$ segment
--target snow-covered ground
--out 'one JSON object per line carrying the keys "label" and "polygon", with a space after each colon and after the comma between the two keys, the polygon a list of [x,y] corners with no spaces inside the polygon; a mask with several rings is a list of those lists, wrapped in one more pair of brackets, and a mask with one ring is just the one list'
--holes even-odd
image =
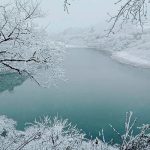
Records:
{"label": "snow-covered ground", "polygon": [[112,58],[117,60],[123,63],[130,64],[135,66],[139,66],[147,68],[150,68],[150,28],[148,24],[144,28],[143,33],[141,28],[130,25],[129,25],[120,31],[115,34],[108,37],[107,37],[103,34],[107,33],[105,32],[97,26],[90,27],[86,29],[75,29],[71,28],[58,35],[56,35],[57,39],[59,36],[59,40],[65,42],[68,48],[69,47],[90,47],[95,48],[99,50],[110,52]]}
{"label": "snow-covered ground", "polygon": [[[146,68],[150,68],[150,28],[145,28],[142,33],[140,28],[137,28],[137,29],[130,27],[132,28],[124,30],[121,32],[116,34],[109,38],[105,40],[103,40],[102,45],[100,40],[99,42],[100,44],[102,49],[105,50],[110,51],[111,53],[111,57],[123,63],[129,64],[134,66],[138,66]],[[108,50],[111,49],[113,50]]]}
{"label": "snow-covered ground", "polygon": [[[145,29],[142,34],[138,33],[136,34],[132,34],[132,38],[131,39],[125,48],[120,49],[119,51],[115,52],[112,53],[112,57],[116,59],[121,62],[134,65],[135,66],[139,66],[147,68],[150,68],[150,29]],[[120,42],[121,44],[121,41]]]}

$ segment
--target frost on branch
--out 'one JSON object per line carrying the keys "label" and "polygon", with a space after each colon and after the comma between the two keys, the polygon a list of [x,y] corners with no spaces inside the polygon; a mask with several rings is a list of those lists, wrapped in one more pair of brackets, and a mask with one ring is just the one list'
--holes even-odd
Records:
{"label": "frost on branch", "polygon": [[147,18],[149,17],[148,12],[148,6],[150,2],[149,0],[118,0],[115,4],[119,5],[119,7],[118,11],[115,15],[107,14],[110,16],[110,20],[108,22],[112,23],[111,24],[111,26],[109,30],[108,29],[108,34],[114,33],[116,30],[116,28],[122,28],[123,25],[131,22],[132,24],[139,25],[143,28],[143,26]]}
{"label": "frost on branch", "polygon": [[72,4],[68,1],[70,0],[64,0],[64,12],[65,10],[68,14],[69,13],[68,6],[70,6]]}
{"label": "frost on branch", "polygon": [[[35,81],[39,84],[46,84],[59,77],[62,75],[61,67],[61,63],[63,58],[63,46],[61,43],[57,43],[50,41],[48,36],[44,30],[38,28],[35,23],[36,19],[42,17],[42,15],[39,6],[41,4],[36,1],[30,0],[11,0],[9,3],[3,2],[3,4],[0,4],[0,67],[1,71],[14,71],[20,74],[25,74]],[[45,76],[41,78],[41,73],[39,76],[40,71]],[[45,79],[45,81],[41,81],[41,79]]]}
{"label": "frost on branch", "polygon": [[125,129],[125,133],[122,135],[114,128],[110,125],[114,131],[118,135],[121,140],[122,144],[118,146],[119,148],[119,150],[149,150],[150,148],[150,124],[144,125],[141,126],[143,127],[138,127],[139,131],[136,135],[134,132],[134,127],[137,119],[132,120],[133,114],[133,112],[127,112],[126,114]]}
{"label": "frost on branch", "polygon": [[16,122],[4,116],[0,116],[0,149],[7,150],[149,150],[150,148],[150,126],[149,124],[145,125],[141,125],[143,126],[139,128],[138,127],[139,131],[136,135],[133,128],[135,124],[136,120],[132,120],[132,112],[130,112],[126,114],[125,128],[125,133],[122,135],[115,129],[111,126],[113,129],[118,135],[122,142],[120,145],[113,145],[111,146],[104,141],[106,140],[101,141],[101,140],[97,138],[92,140],[91,139],[87,139],[86,140],[85,135],[82,131],[77,129],[76,126],[74,126],[66,120],[59,119],[58,117],[53,118],[55,119],[51,119],[48,117],[43,117],[45,118],[27,125],[24,131],[20,131],[16,130]]}
{"label": "frost on branch", "polygon": [[[13,120],[9,119],[4,116],[0,117],[0,149],[9,150],[117,150],[106,143],[104,143],[98,139],[94,140],[89,140],[85,138],[85,134],[84,134],[74,126],[66,120],[58,119],[56,116],[53,120],[48,117],[44,117],[46,118],[39,120],[41,121],[36,121],[32,124],[28,124],[24,132],[19,131],[14,129],[16,124]],[[4,132],[7,132],[6,136],[2,136]]]}

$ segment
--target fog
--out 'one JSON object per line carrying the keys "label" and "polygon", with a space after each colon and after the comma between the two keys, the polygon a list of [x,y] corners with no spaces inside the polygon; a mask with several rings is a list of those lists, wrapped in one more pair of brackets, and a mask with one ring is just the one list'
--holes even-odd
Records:
{"label": "fog", "polygon": [[109,18],[107,14],[108,12],[112,13],[112,12],[116,11],[114,4],[116,1],[117,0],[74,0],[70,1],[71,5],[69,8],[69,13],[68,15],[65,11],[64,13],[63,2],[63,0],[42,0],[42,1],[41,5],[46,17],[40,21],[40,23],[42,26],[43,27],[47,27],[47,30],[50,32],[58,32],[62,31],[67,28],[72,27],[82,27],[82,28],[91,26],[96,24],[100,24],[101,26],[105,26],[107,18],[108,19]]}
{"label": "fog", "polygon": [[[69,8],[69,14],[66,13],[68,12],[64,12],[64,0],[41,0],[41,4],[42,10],[45,15],[46,16],[38,21],[38,23],[39,25],[45,28],[47,28],[47,31],[52,32],[58,32],[62,31],[67,28],[72,27],[83,27],[81,28],[92,26],[96,24],[99,24],[101,27],[106,26],[106,22],[108,18],[109,18],[107,13],[113,13],[117,10],[115,5],[113,4],[118,0],[70,0],[68,1],[72,4],[71,5]],[[13,0],[0,0],[3,3],[9,3]]]}

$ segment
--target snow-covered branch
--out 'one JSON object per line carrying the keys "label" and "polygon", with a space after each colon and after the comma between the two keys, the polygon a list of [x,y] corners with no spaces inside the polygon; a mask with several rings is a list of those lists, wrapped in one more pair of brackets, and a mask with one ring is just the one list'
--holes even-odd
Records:
{"label": "snow-covered branch", "polygon": [[133,23],[134,24],[139,25],[143,28],[144,21],[147,19],[148,13],[148,9],[147,7],[149,3],[149,0],[119,0],[119,1],[115,3],[115,4],[120,6],[118,11],[116,15],[113,16],[109,14],[110,18],[110,20],[108,22],[112,23],[111,27],[108,32],[108,34],[114,33],[115,31],[116,25],[118,29],[118,25],[119,23],[119,28],[122,28],[123,25],[129,22]]}
{"label": "snow-covered branch", "polygon": [[68,7],[72,4],[68,1],[70,0],[64,0],[64,12],[65,10],[68,14],[69,12]]}
{"label": "snow-covered branch", "polygon": [[51,119],[48,117],[44,117],[44,119],[40,119],[39,121],[35,121],[34,123],[27,124],[25,131],[20,131],[16,130],[16,122],[4,116],[0,116],[0,149],[7,150],[48,150],[46,149],[53,150],[149,150],[150,148],[150,126],[149,124],[145,125],[143,125],[139,128],[139,132],[137,134],[133,133],[134,128],[133,127],[135,124],[135,120],[132,119],[132,112],[126,113],[125,132],[122,136],[116,129],[115,129],[111,126],[115,132],[116,133],[121,137],[122,143],[113,145],[109,145],[105,140],[103,130],[102,133],[102,137],[103,141],[102,142],[99,138],[93,139],[87,139],[82,131],[77,129],[76,126],[74,126],[66,120],[59,119],[58,117],[53,118],[55,119]]}
{"label": "snow-covered branch", "polygon": [[110,146],[106,143],[103,143],[102,141],[97,138],[94,140],[89,140],[85,138],[85,134],[83,133],[70,123],[66,120],[58,119],[58,117],[53,118],[55,119],[50,119],[49,117],[45,117],[39,121],[35,121],[35,123],[28,124],[27,128],[23,131],[19,131],[15,130],[16,122],[4,116],[0,116],[0,148],[4,150],[118,150]]}
{"label": "snow-covered branch", "polygon": [[53,75],[60,74],[55,72],[58,70],[61,59],[62,61],[61,50],[63,46],[59,43],[59,44],[52,42],[48,37],[47,33],[43,30],[38,28],[35,23],[36,20],[43,16],[40,9],[40,3],[35,0],[13,0],[9,3],[3,2],[0,6],[0,68],[4,70],[4,68],[11,71],[16,71],[20,74],[26,74],[39,84],[41,83],[37,80],[35,76],[39,69],[39,68],[47,70],[50,69],[49,78],[57,78]]}

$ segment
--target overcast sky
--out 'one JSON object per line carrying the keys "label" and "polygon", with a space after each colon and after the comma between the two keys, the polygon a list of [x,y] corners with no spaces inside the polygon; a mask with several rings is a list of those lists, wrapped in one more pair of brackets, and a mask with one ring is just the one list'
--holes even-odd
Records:
{"label": "overcast sky", "polygon": [[50,32],[55,31],[53,32],[61,31],[69,27],[86,27],[94,25],[99,23],[100,24],[103,26],[107,18],[108,18],[107,13],[108,12],[113,12],[117,9],[115,8],[114,7],[114,2],[115,4],[116,0],[69,0],[71,1],[71,5],[69,9],[69,14],[65,13],[63,9],[63,0],[42,0],[42,8],[45,13],[46,11],[47,16],[39,23],[43,26],[45,26],[49,25],[48,29]]}

